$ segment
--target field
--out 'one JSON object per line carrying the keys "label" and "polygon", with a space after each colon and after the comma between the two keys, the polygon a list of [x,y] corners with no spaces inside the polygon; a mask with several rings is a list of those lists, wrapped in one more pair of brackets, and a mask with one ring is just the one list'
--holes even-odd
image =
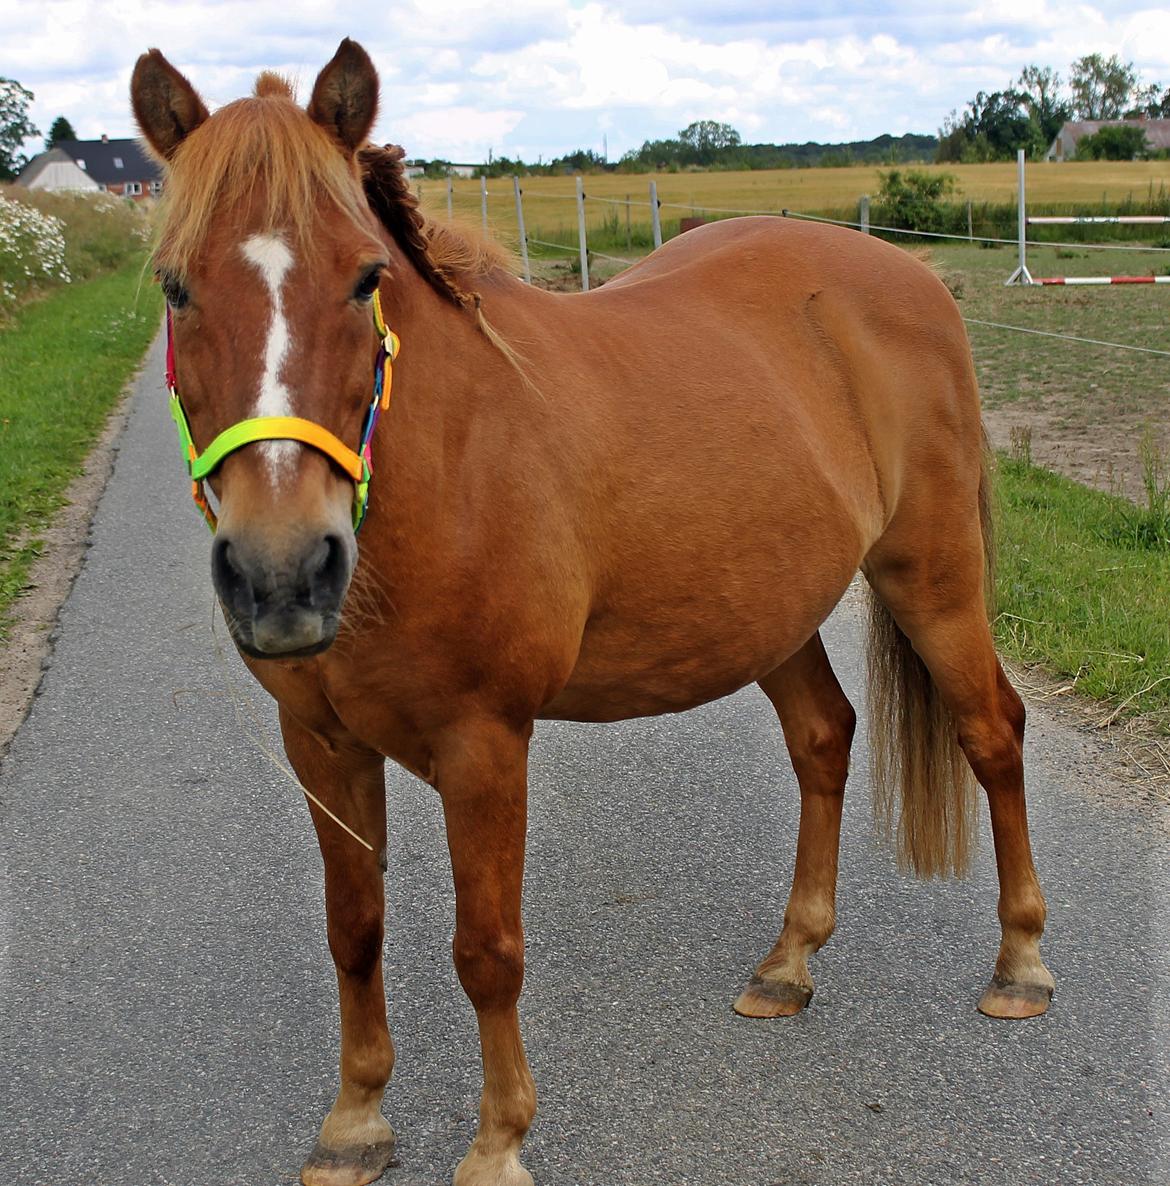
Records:
{"label": "field", "polygon": [[[776,212],[784,208],[806,212],[855,209],[861,194],[877,195],[879,169],[870,167],[731,172],[587,175],[584,179],[589,226],[599,227],[616,213],[624,229],[626,208],[601,199],[633,202],[630,225],[649,224],[648,184],[653,179],[657,183],[665,234],[675,233],[679,216],[719,209]],[[1027,195],[1029,203],[1088,209],[1129,200],[1144,201],[1149,194],[1170,191],[1170,160],[1142,162],[1080,162],[1028,164]],[[529,234],[538,238],[576,230],[575,178],[566,176],[522,178],[526,222]],[[956,199],[1010,204],[1016,200],[1016,165],[1007,162],[981,165],[907,166],[954,174],[957,179]],[[512,179],[489,179],[489,221],[506,242],[517,235]],[[479,180],[453,179],[454,207],[457,216],[477,223],[481,217]],[[414,183],[426,209],[434,216],[446,217],[446,180],[419,179]]]}
{"label": "field", "polygon": [[140,260],[81,284],[62,287],[23,307],[0,334],[0,504],[0,641],[4,640],[6,608],[25,587],[28,569],[40,546],[37,535],[60,506],[66,485],[79,471],[129,376],[133,373],[159,325],[162,301],[156,285],[143,282]]}
{"label": "field", "polygon": [[[988,426],[998,447],[1008,448],[1012,435],[1028,434],[1033,460],[1105,491],[1117,490],[1137,499],[1143,495],[1139,446],[1147,427],[1160,448],[1170,456],[1170,417],[1167,413],[1167,357],[1035,335],[967,323]],[[931,249],[933,260],[959,295],[960,310],[968,319],[1170,351],[1170,285],[1110,286],[1097,288],[1003,287],[1015,263],[1015,250],[948,245]],[[1029,251],[1029,263],[1035,275],[1165,274],[1170,268],[1170,252],[1059,250],[1048,247]]]}

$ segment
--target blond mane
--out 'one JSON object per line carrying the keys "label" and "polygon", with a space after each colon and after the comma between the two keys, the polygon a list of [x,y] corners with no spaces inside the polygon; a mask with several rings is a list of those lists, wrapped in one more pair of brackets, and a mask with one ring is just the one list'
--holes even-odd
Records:
{"label": "blond mane", "polygon": [[183,273],[205,241],[214,213],[260,199],[263,230],[282,230],[301,248],[312,247],[311,228],[323,205],[331,206],[358,225],[370,226],[357,168],[340,153],[331,137],[295,104],[289,83],[273,73],[260,74],[254,96],[229,103],[182,142],[167,167],[167,183],[155,260],[160,266]]}
{"label": "blond mane", "polygon": [[252,96],[227,104],[183,142],[169,162],[155,257],[157,266],[183,274],[204,243],[215,213],[259,200],[263,231],[281,231],[303,251],[312,252],[312,227],[326,205],[365,229],[371,228],[371,214],[387,228],[428,282],[454,303],[478,308],[477,295],[464,289],[461,280],[507,267],[508,257],[500,247],[471,233],[425,219],[406,179],[402,148],[366,146],[352,162],[339,151],[334,139],[297,105],[289,82],[272,71],[259,75]]}
{"label": "blond mane", "polygon": [[367,145],[351,160],[341,153],[332,137],[296,104],[291,85],[276,73],[264,72],[258,77],[253,95],[225,106],[187,137],[165,165],[167,178],[154,261],[157,268],[183,275],[205,242],[214,214],[238,205],[261,202],[262,229],[289,236],[300,252],[311,257],[314,247],[312,230],[325,205],[360,227],[371,230],[374,218],[386,228],[424,279],[444,298],[470,311],[480,330],[518,372],[526,385],[533,386],[520,357],[485,318],[479,293],[466,286],[468,281],[507,267],[508,255],[489,240],[425,218],[407,180],[401,147]]}

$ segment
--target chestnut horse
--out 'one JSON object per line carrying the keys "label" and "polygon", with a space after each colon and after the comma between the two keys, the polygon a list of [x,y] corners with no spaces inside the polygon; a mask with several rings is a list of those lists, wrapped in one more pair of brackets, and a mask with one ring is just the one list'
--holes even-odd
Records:
{"label": "chestnut horse", "polygon": [[[132,84],[134,114],[168,174],[156,261],[173,318],[174,378],[190,459],[200,458],[219,506],[211,573],[234,639],[254,675],[277,701],[286,752],[302,784],[365,843],[310,805],[324,859],[328,936],[340,987],[340,1089],[301,1175],[308,1186],[349,1186],[374,1180],[389,1162],[395,1135],[379,1109],[394,1060],[382,983],[387,756],[432,784],[442,799],[456,894],[455,968],[478,1017],[484,1078],[478,1133],[454,1175],[459,1186],[512,1186],[532,1182],[518,1155],[537,1103],[517,1020],[525,951],[521,914],[528,746],[535,718],[605,721],[684,710],[757,682],[775,706],[800,786],[801,810],[794,878],[780,936],[734,1004],[749,1018],[795,1014],[814,990],[807,962],[832,933],[839,830],[854,714],[831,669],[817,631],[860,568],[872,589],[871,682],[878,809],[897,814],[901,858],[925,876],[964,871],[973,772],[988,796],[999,876],[1002,947],[980,1009],[995,1017],[1028,1017],[1045,1011],[1054,985],[1038,951],[1046,912],[1028,844],[1022,765],[1023,707],[997,662],[986,613],[988,489],[977,391],[964,326],[944,285],[903,250],[848,230],[764,218],[727,221],[681,237],[589,295],[557,295],[521,284],[488,248],[422,216],[405,180],[401,150],[369,147],[379,83],[369,56],[348,39],[318,77],[305,110],[278,76],[262,74],[253,95],[210,114],[190,83],[155,49],[139,58]],[[389,359],[381,313],[403,343],[393,367],[393,400],[375,431],[374,377]],[[360,451],[374,474],[360,536]]]}

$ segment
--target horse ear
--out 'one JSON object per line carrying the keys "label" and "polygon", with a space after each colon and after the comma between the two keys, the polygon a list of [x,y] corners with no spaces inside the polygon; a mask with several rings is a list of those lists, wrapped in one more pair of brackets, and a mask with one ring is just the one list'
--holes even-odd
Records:
{"label": "horse ear", "polygon": [[316,81],[307,110],[310,117],[332,135],[347,155],[352,156],[367,139],[377,113],[379,85],[376,70],[367,52],[355,41],[345,37],[341,42],[332,60],[323,68]]}
{"label": "horse ear", "polygon": [[138,58],[131,80],[131,98],[134,115],[143,134],[153,150],[164,159],[169,160],[182,141],[210,116],[208,110],[188,80],[172,66],[158,49],[152,49]]}

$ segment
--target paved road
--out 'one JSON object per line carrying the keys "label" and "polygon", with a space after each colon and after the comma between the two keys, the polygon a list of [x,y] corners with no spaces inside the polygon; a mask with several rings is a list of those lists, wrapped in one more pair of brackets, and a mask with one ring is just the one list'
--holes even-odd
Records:
{"label": "paved road", "polygon": [[[794,847],[797,793],[765,700],[751,691],[680,718],[599,727],[541,726],[534,749],[527,917],[531,949],[523,1014],[542,1106],[525,1157],[542,1186],[780,1186],[1170,1182],[1167,1043],[1170,1030],[1170,856],[1155,812],[1095,795],[1096,759],[1074,737],[1040,721],[1029,751],[1037,852],[1052,912],[1046,952],[1060,989],[1048,1018],[1016,1025],[987,1021],[973,1008],[996,951],[995,892],[986,844],[969,883],[924,885],[901,878],[870,836],[863,760],[851,783],[843,845],[839,933],[814,964],[819,987],[811,1010],[786,1023],[736,1019],[728,1005],[777,930]],[[271,730],[271,712],[231,657],[225,670],[214,659],[206,532],[187,503],[162,395],[157,344],[93,531],[93,546],[63,614],[53,664],[0,776],[0,1181],[7,1186],[257,1186],[291,1182],[332,1094],[337,1036],[335,988],[324,937],[321,868],[303,805],[242,731],[224,684],[229,674]],[[472,1132],[479,1072],[472,1018],[449,963],[453,908],[437,798],[427,787],[392,770],[387,981],[400,1060],[386,1110],[400,1134],[400,1164],[385,1177],[394,1186],[445,1182]],[[844,612],[830,622],[829,651],[856,701],[858,627]]]}

